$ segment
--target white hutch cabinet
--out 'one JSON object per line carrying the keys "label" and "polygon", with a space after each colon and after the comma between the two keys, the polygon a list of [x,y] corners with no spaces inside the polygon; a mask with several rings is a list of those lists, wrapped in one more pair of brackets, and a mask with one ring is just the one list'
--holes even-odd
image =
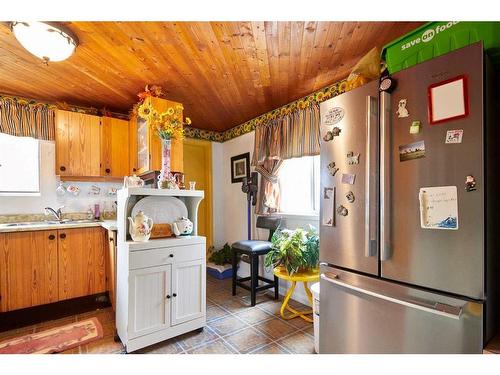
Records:
{"label": "white hutch cabinet", "polygon": [[[203,329],[206,323],[206,237],[197,236],[197,212],[199,204],[204,196],[204,191],[180,190],[170,190],[143,188],[127,188],[118,191],[118,237],[117,270],[116,326],[118,335],[125,346],[127,353],[196,329]],[[151,195],[176,197],[184,202],[188,210],[188,216],[194,225],[193,235],[163,239],[151,239],[147,242],[135,242],[131,240],[128,231],[128,222],[127,217],[131,215],[132,208],[140,199]]]}

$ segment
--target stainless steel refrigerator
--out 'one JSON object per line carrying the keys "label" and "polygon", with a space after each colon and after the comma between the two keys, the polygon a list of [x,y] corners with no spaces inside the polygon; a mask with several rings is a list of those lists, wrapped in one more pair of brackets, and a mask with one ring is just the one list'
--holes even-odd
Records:
{"label": "stainless steel refrigerator", "polygon": [[[379,91],[379,82],[375,81],[321,103],[321,181],[320,248],[321,273],[320,288],[320,353],[481,353],[483,346],[495,330],[495,316],[500,273],[498,239],[499,191],[495,168],[499,157],[498,114],[499,101],[495,91],[498,84],[480,42],[393,74],[398,86],[390,93]],[[464,106],[468,108],[467,115],[434,124],[429,123],[429,104],[439,99],[430,99],[430,88],[455,77],[465,77]],[[432,227],[423,218],[439,216],[447,205],[456,209],[454,222]],[[443,91],[439,100],[447,102],[447,93]],[[430,203],[424,200],[428,193],[432,194]]]}

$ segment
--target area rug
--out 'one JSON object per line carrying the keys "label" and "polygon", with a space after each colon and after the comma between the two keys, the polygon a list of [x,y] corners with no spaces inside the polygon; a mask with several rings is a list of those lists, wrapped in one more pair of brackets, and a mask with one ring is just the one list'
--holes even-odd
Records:
{"label": "area rug", "polygon": [[69,324],[39,332],[18,337],[7,340],[0,343],[0,354],[44,354],[61,352],[99,339],[103,337],[103,330],[101,324],[98,319],[95,317],[83,321]]}

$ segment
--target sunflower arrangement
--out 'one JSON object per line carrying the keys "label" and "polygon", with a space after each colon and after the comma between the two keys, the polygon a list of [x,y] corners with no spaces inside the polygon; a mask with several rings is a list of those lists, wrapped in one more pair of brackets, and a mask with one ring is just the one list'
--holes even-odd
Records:
{"label": "sunflower arrangement", "polygon": [[182,116],[183,106],[181,105],[177,105],[173,107],[169,107],[165,112],[159,112],[153,108],[149,101],[145,101],[138,107],[138,115],[147,120],[149,124],[156,132],[160,138],[164,140],[177,139],[182,139],[184,134],[183,125],[191,125],[191,120],[187,116],[183,121],[183,114]]}

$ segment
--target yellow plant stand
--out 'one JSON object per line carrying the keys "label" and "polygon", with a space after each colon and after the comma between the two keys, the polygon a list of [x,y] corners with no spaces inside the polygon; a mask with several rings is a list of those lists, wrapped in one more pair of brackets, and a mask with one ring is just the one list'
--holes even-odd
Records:
{"label": "yellow plant stand", "polygon": [[[273,271],[274,275],[279,278],[285,280],[290,281],[292,284],[286,294],[280,310],[280,314],[283,319],[289,320],[298,316],[307,321],[312,323],[313,321],[308,315],[313,313],[312,309],[301,311],[294,309],[288,305],[290,299],[295,289],[297,282],[303,282],[304,288],[308,299],[312,307],[312,294],[307,284],[309,282],[314,282],[319,281],[319,269],[314,269],[309,271],[294,273],[293,275],[289,275],[287,271],[282,267],[276,267]],[[291,314],[285,316],[285,310],[288,310]]]}

